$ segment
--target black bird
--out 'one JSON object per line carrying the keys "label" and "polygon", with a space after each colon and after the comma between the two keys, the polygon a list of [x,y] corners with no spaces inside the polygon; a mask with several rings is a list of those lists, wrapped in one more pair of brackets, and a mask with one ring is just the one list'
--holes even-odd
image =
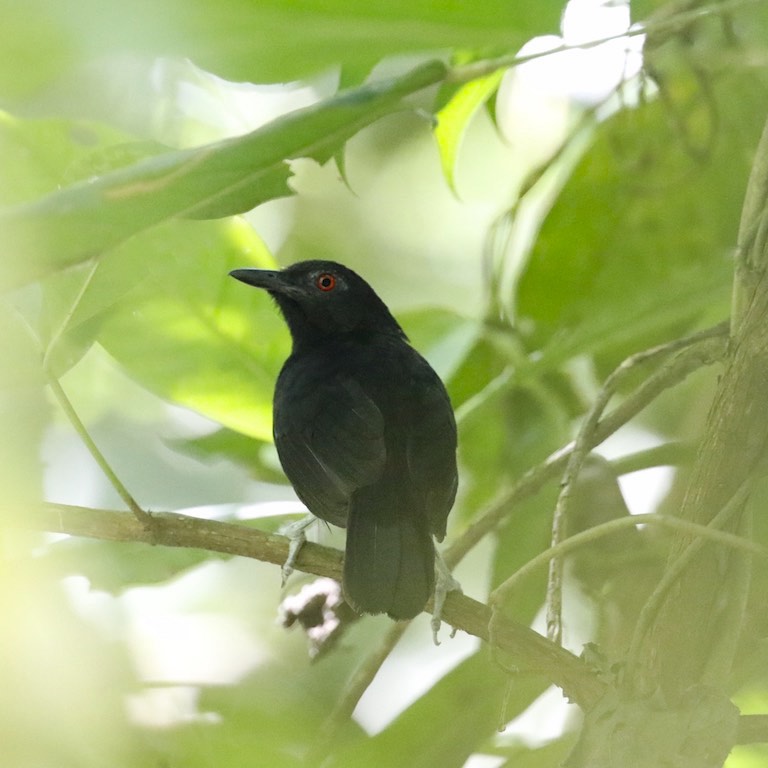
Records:
{"label": "black bird", "polygon": [[359,613],[385,613],[397,620],[410,618],[422,611],[435,586],[435,550],[432,536],[442,541],[457,488],[456,426],[449,398],[442,382],[424,358],[410,344],[404,332],[372,287],[353,271],[332,261],[305,261],[278,271],[240,268],[229,273],[236,279],[269,291],[283,314],[292,336],[292,352],[278,376],[274,399],[274,438],[281,464],[300,499],[316,517],[347,529],[343,582],[345,600]]}

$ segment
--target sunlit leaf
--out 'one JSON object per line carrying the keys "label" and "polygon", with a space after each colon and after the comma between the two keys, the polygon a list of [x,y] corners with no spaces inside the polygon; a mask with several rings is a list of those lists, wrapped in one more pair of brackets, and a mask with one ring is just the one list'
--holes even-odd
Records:
{"label": "sunlit leaf", "polygon": [[[287,331],[267,295],[236,282],[227,275],[231,269],[246,266],[274,267],[274,262],[253,230],[241,220],[225,222],[171,222],[141,238],[132,240],[110,254],[105,275],[105,287],[114,281],[127,293],[105,319],[97,339],[134,379],[166,399],[187,406],[231,428],[262,440],[271,440],[271,403],[275,377],[287,352]],[[95,291],[94,301],[109,297],[108,291]],[[86,316],[89,307],[81,306],[81,313]]]}
{"label": "sunlit leaf", "polygon": [[[83,120],[47,119],[21,119],[0,111],[0,205],[7,206],[28,202],[76,181],[125,164],[116,158],[114,146],[127,141],[125,134],[105,125]],[[108,150],[112,152],[112,161],[108,164],[104,162]]]}
{"label": "sunlit leaf", "polygon": [[[497,728],[502,710],[502,695],[506,687],[506,677],[485,653],[480,652],[472,655],[435,684],[428,692],[407,709],[388,727],[372,738],[360,740],[347,749],[342,749],[330,763],[335,768],[349,768],[362,765],[374,765],[378,768],[393,768],[405,765],[420,768],[442,765],[460,766]],[[545,688],[540,679],[528,676],[518,680],[507,703],[507,715],[513,716],[526,708]],[[441,732],[437,739],[432,728],[425,729],[424,723],[430,723]],[[454,723],[451,728],[441,728],[441,723]],[[471,707],[466,706],[468,701],[474,702]]]}
{"label": "sunlit leaf", "polygon": [[730,104],[711,151],[698,161],[687,152],[683,136],[668,133],[668,113],[660,101],[621,113],[599,129],[595,142],[578,165],[546,219],[519,284],[517,304],[519,322],[533,331],[528,342],[535,348],[545,348],[545,360],[552,364],[582,352],[599,352],[613,362],[650,343],[672,337],[704,313],[714,322],[728,312],[732,266],[727,256],[737,231],[742,195],[750,164],[750,148],[755,145],[764,116],[745,95],[725,92],[722,98]]}
{"label": "sunlit leaf", "polygon": [[3,363],[0,367],[0,525],[20,521],[29,505],[37,504],[42,493],[42,467],[40,457],[40,444],[49,414],[40,364],[40,351],[33,334],[22,316],[12,305],[0,302],[0,333]]}
{"label": "sunlit leaf", "polygon": [[279,467],[274,447],[270,443],[230,429],[222,428],[212,433],[190,440],[174,440],[170,446],[189,455],[206,459],[225,459],[246,468],[253,477],[262,481],[275,483],[286,482],[284,474]]}
{"label": "sunlit leaf", "polygon": [[371,0],[296,0],[292,2],[236,0],[197,0],[193,12],[186,0],[166,0],[161,15],[149,0],[125,3],[78,0],[64,4],[51,0],[35,0],[20,6],[12,0],[0,2],[0,16],[3,20],[0,43],[0,91],[19,97],[34,92],[67,68],[117,52],[146,57],[171,56],[191,59],[196,64],[226,79],[255,82],[282,82],[302,78],[333,66],[342,66],[347,84],[359,83],[381,59],[391,56],[461,48],[487,53],[519,47],[531,36],[556,31],[563,2],[548,0],[534,4],[496,0],[479,0],[473,3],[447,3],[436,0],[394,0],[385,4]]}
{"label": "sunlit leaf", "polygon": [[320,162],[327,161],[352,134],[397,107],[403,97],[440,80],[445,72],[442,64],[435,62],[422,66],[405,75],[352,90],[308,108],[295,111],[247,135],[195,149],[166,153],[53,193],[39,201],[0,212],[0,225],[5,242],[0,242],[2,257],[10,266],[1,273],[7,283],[20,284],[83,261],[156,224],[176,216],[217,217],[244,212],[264,201],[291,194],[287,183],[290,173],[285,160],[304,156]]}
{"label": "sunlit leaf", "polygon": [[460,88],[436,115],[437,122],[434,132],[440,154],[442,170],[448,183],[454,193],[458,194],[455,175],[458,156],[464,134],[472,118],[496,90],[505,71],[499,70],[489,75],[471,81]]}

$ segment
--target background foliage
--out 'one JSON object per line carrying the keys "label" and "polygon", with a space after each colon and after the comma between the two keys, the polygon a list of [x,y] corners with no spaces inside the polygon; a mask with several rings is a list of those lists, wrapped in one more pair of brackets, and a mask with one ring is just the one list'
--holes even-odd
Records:
{"label": "background foliage", "polygon": [[[287,333],[270,302],[226,277],[231,268],[334,257],[359,271],[377,288],[448,385],[460,425],[461,487],[448,538],[455,541],[531,468],[570,441],[605,377],[629,355],[728,319],[742,202],[766,114],[766,2],[637,2],[631,18],[645,24],[644,70],[625,85],[588,98],[551,82],[516,92],[514,56],[532,37],[558,34],[562,2],[267,2],[243,0],[119,4],[0,0],[0,316],[5,365],[0,369],[0,484],[2,491],[0,738],[9,766],[103,766],[399,765],[556,766],[575,745],[581,721],[553,689],[530,710],[552,681],[546,670],[521,668],[510,680],[480,642],[463,634],[434,648],[425,615],[414,621],[391,653],[383,653],[393,628],[382,616],[353,623],[339,645],[310,665],[303,636],[275,625],[280,592],[277,566],[194,548],[175,549],[35,532],[40,501],[125,509],[54,396],[58,382],[114,473],[144,509],[176,511],[273,530],[298,509],[270,443],[273,380],[288,351]],[[632,511],[676,513],[689,475],[693,442],[701,435],[719,370],[706,367],[656,400],[601,450],[612,462],[588,462],[572,515],[573,531],[627,514],[617,477]],[[638,612],[663,569],[669,534],[651,527],[596,542],[567,561],[565,645],[577,654],[591,641],[607,675],[624,661]],[[467,594],[479,600],[548,546],[558,485],[556,480],[508,509],[457,569]],[[766,711],[764,564],[756,558],[747,608],[723,631],[741,642],[723,689],[744,713]],[[546,569],[538,569],[504,603],[504,614],[530,625],[544,602]],[[356,669],[368,684],[352,720],[333,711],[339,702],[357,703],[349,687]],[[760,747],[740,746],[727,760],[730,767],[761,764]],[[658,740],[660,754],[674,751],[661,726],[639,714]],[[340,534],[322,530],[318,540],[339,548]],[[622,398],[648,373],[645,369],[619,390]],[[646,459],[640,451],[654,444],[671,449]],[[768,545],[759,514],[752,538]],[[376,652],[388,657],[374,678]]]}

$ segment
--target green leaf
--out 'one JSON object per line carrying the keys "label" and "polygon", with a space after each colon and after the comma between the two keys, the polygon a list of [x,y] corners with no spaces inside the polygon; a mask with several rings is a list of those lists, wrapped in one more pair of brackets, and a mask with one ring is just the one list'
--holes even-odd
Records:
{"label": "green leaf", "polygon": [[[97,339],[133,378],[158,395],[192,409],[242,433],[267,441],[271,440],[271,403],[275,377],[288,352],[288,336],[284,324],[266,294],[238,283],[227,275],[231,269],[246,266],[274,267],[273,260],[249,225],[237,218],[226,222],[170,222],[116,249],[104,263],[103,290],[94,291],[94,302],[105,301],[113,281],[130,290],[104,318]],[[89,307],[83,305],[80,312],[86,316]]]}
{"label": "green leaf", "polygon": [[460,502],[453,514],[469,517],[499,495],[500,491],[562,444],[569,436],[569,403],[566,394],[543,377],[520,355],[515,342],[507,335],[487,328],[485,334],[479,337],[449,382],[449,389],[456,412],[459,431],[459,456],[462,469],[462,487]]}
{"label": "green leaf", "polygon": [[189,455],[204,459],[214,458],[219,459],[224,458],[247,469],[255,479],[271,483],[286,483],[286,478],[279,466],[279,462],[273,445],[233,430],[222,428],[210,434],[190,440],[175,440],[169,443],[172,448]]}
{"label": "green leaf", "polygon": [[[0,111],[0,206],[10,206],[31,201],[76,181],[125,164],[126,150],[118,151],[114,146],[127,141],[126,135],[108,126],[84,120],[47,119],[43,120],[24,120]],[[107,164],[105,160],[107,152],[111,153],[111,161]]]}
{"label": "green leaf", "polygon": [[281,82],[299,79],[335,66],[343,66],[347,83],[359,83],[378,61],[390,56],[462,48],[484,53],[514,49],[534,35],[556,31],[562,7],[562,0],[542,0],[535,4],[502,0],[481,0],[471,3],[447,3],[440,0],[393,0],[384,4],[375,0],[229,0],[196,0],[193,9],[186,0],[165,0],[161,14],[151,0],[136,0],[130,3],[95,0],[31,0],[21,6],[14,0],[0,0],[0,93],[20,97],[33,93],[68,69],[118,53],[147,58],[164,57],[187,58],[207,70],[232,81]]}
{"label": "green leaf", "polygon": [[436,115],[437,122],[434,132],[440,154],[441,166],[447,182],[454,193],[458,195],[456,185],[455,173],[458,154],[462,140],[470,122],[476,113],[497,89],[505,70],[499,70],[484,77],[473,80],[462,86]]}
{"label": "green leaf", "polygon": [[670,133],[668,108],[660,101],[621,113],[599,128],[593,145],[580,161],[545,220],[517,290],[517,322],[527,330],[530,348],[544,350],[540,365],[556,366],[572,356],[586,352],[599,354],[610,368],[629,353],[685,331],[694,320],[705,314],[711,323],[727,315],[732,266],[727,256],[737,231],[743,190],[749,169],[751,151],[765,116],[753,107],[745,92],[735,91],[724,96],[720,109],[723,116],[714,147],[699,159],[691,155],[680,133]]}
{"label": "green leaf", "polygon": [[219,217],[246,211],[267,200],[290,194],[287,160],[302,157],[327,162],[348,138],[381,116],[398,108],[402,98],[442,79],[445,69],[441,63],[432,61],[403,76],[381,81],[344,93],[313,106],[290,113],[249,134],[195,149],[165,153],[48,195],[39,201],[0,212],[0,256],[7,267],[0,274],[6,288],[19,285],[81,262],[118,244],[128,237],[175,216]]}
{"label": "green leaf", "polygon": [[412,311],[398,315],[398,320],[406,332],[413,346],[427,359],[444,381],[448,380],[463,362],[481,331],[479,322],[445,310],[431,308]]}
{"label": "green leaf", "polygon": [[[768,82],[761,70],[738,71],[729,65],[728,34],[717,12],[691,23],[682,34],[661,33],[647,42],[644,58],[659,88],[654,101],[623,110],[598,127],[592,147],[584,154],[548,215],[517,289],[517,322],[529,332],[529,348],[541,350],[541,365],[556,366],[576,354],[595,354],[602,374],[632,352],[686,332],[694,322],[716,323],[728,315],[731,289],[732,254],[740,217],[743,193],[766,112],[752,95],[764,92]],[[740,7],[740,27],[749,31],[740,45],[763,44],[766,19],[765,3]],[[664,6],[667,15],[676,8],[674,3]]]}
{"label": "green leaf", "polygon": [[74,575],[81,575],[87,578],[91,589],[117,594],[130,586],[154,584],[166,582],[180,573],[204,562],[223,557],[209,551],[187,548],[156,548],[137,542],[112,542],[72,537],[50,545],[41,558],[58,578]]}
{"label": "green leaf", "polygon": [[[483,651],[469,657],[441,679],[423,696],[401,714],[392,724],[372,738],[359,740],[328,762],[334,768],[369,765],[379,768],[407,766],[411,768],[429,768],[433,766],[462,766],[472,753],[478,750],[497,728],[502,709],[502,696],[508,679]],[[538,677],[522,676],[517,679],[506,703],[506,714],[511,717],[527,708],[546,686]],[[448,728],[442,726],[447,723],[454,724]]]}
{"label": "green leaf", "polygon": [[48,409],[40,363],[40,351],[32,332],[16,308],[5,302],[0,302],[0,333],[3,363],[0,367],[0,528],[9,521],[7,516],[18,516],[12,522],[22,524],[22,518],[26,510],[39,503],[42,491],[42,469],[40,457],[40,444],[48,416]]}

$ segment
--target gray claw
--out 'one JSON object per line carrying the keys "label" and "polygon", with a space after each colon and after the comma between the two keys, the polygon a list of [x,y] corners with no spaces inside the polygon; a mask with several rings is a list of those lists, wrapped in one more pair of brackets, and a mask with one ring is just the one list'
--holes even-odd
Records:
{"label": "gray claw", "polygon": [[285,586],[288,579],[293,572],[299,552],[306,540],[305,529],[317,519],[312,515],[307,515],[299,520],[285,525],[278,529],[278,533],[285,536],[289,539],[289,548],[288,555],[281,569],[282,579],[282,586]]}
{"label": "gray claw", "polygon": [[[436,577],[435,582],[434,605],[431,626],[435,645],[441,645],[438,637],[442,622],[442,612],[447,594],[452,591],[462,591],[460,583],[454,578],[445,562],[436,548],[435,569],[435,573]],[[450,637],[453,638],[457,631],[453,627]]]}

